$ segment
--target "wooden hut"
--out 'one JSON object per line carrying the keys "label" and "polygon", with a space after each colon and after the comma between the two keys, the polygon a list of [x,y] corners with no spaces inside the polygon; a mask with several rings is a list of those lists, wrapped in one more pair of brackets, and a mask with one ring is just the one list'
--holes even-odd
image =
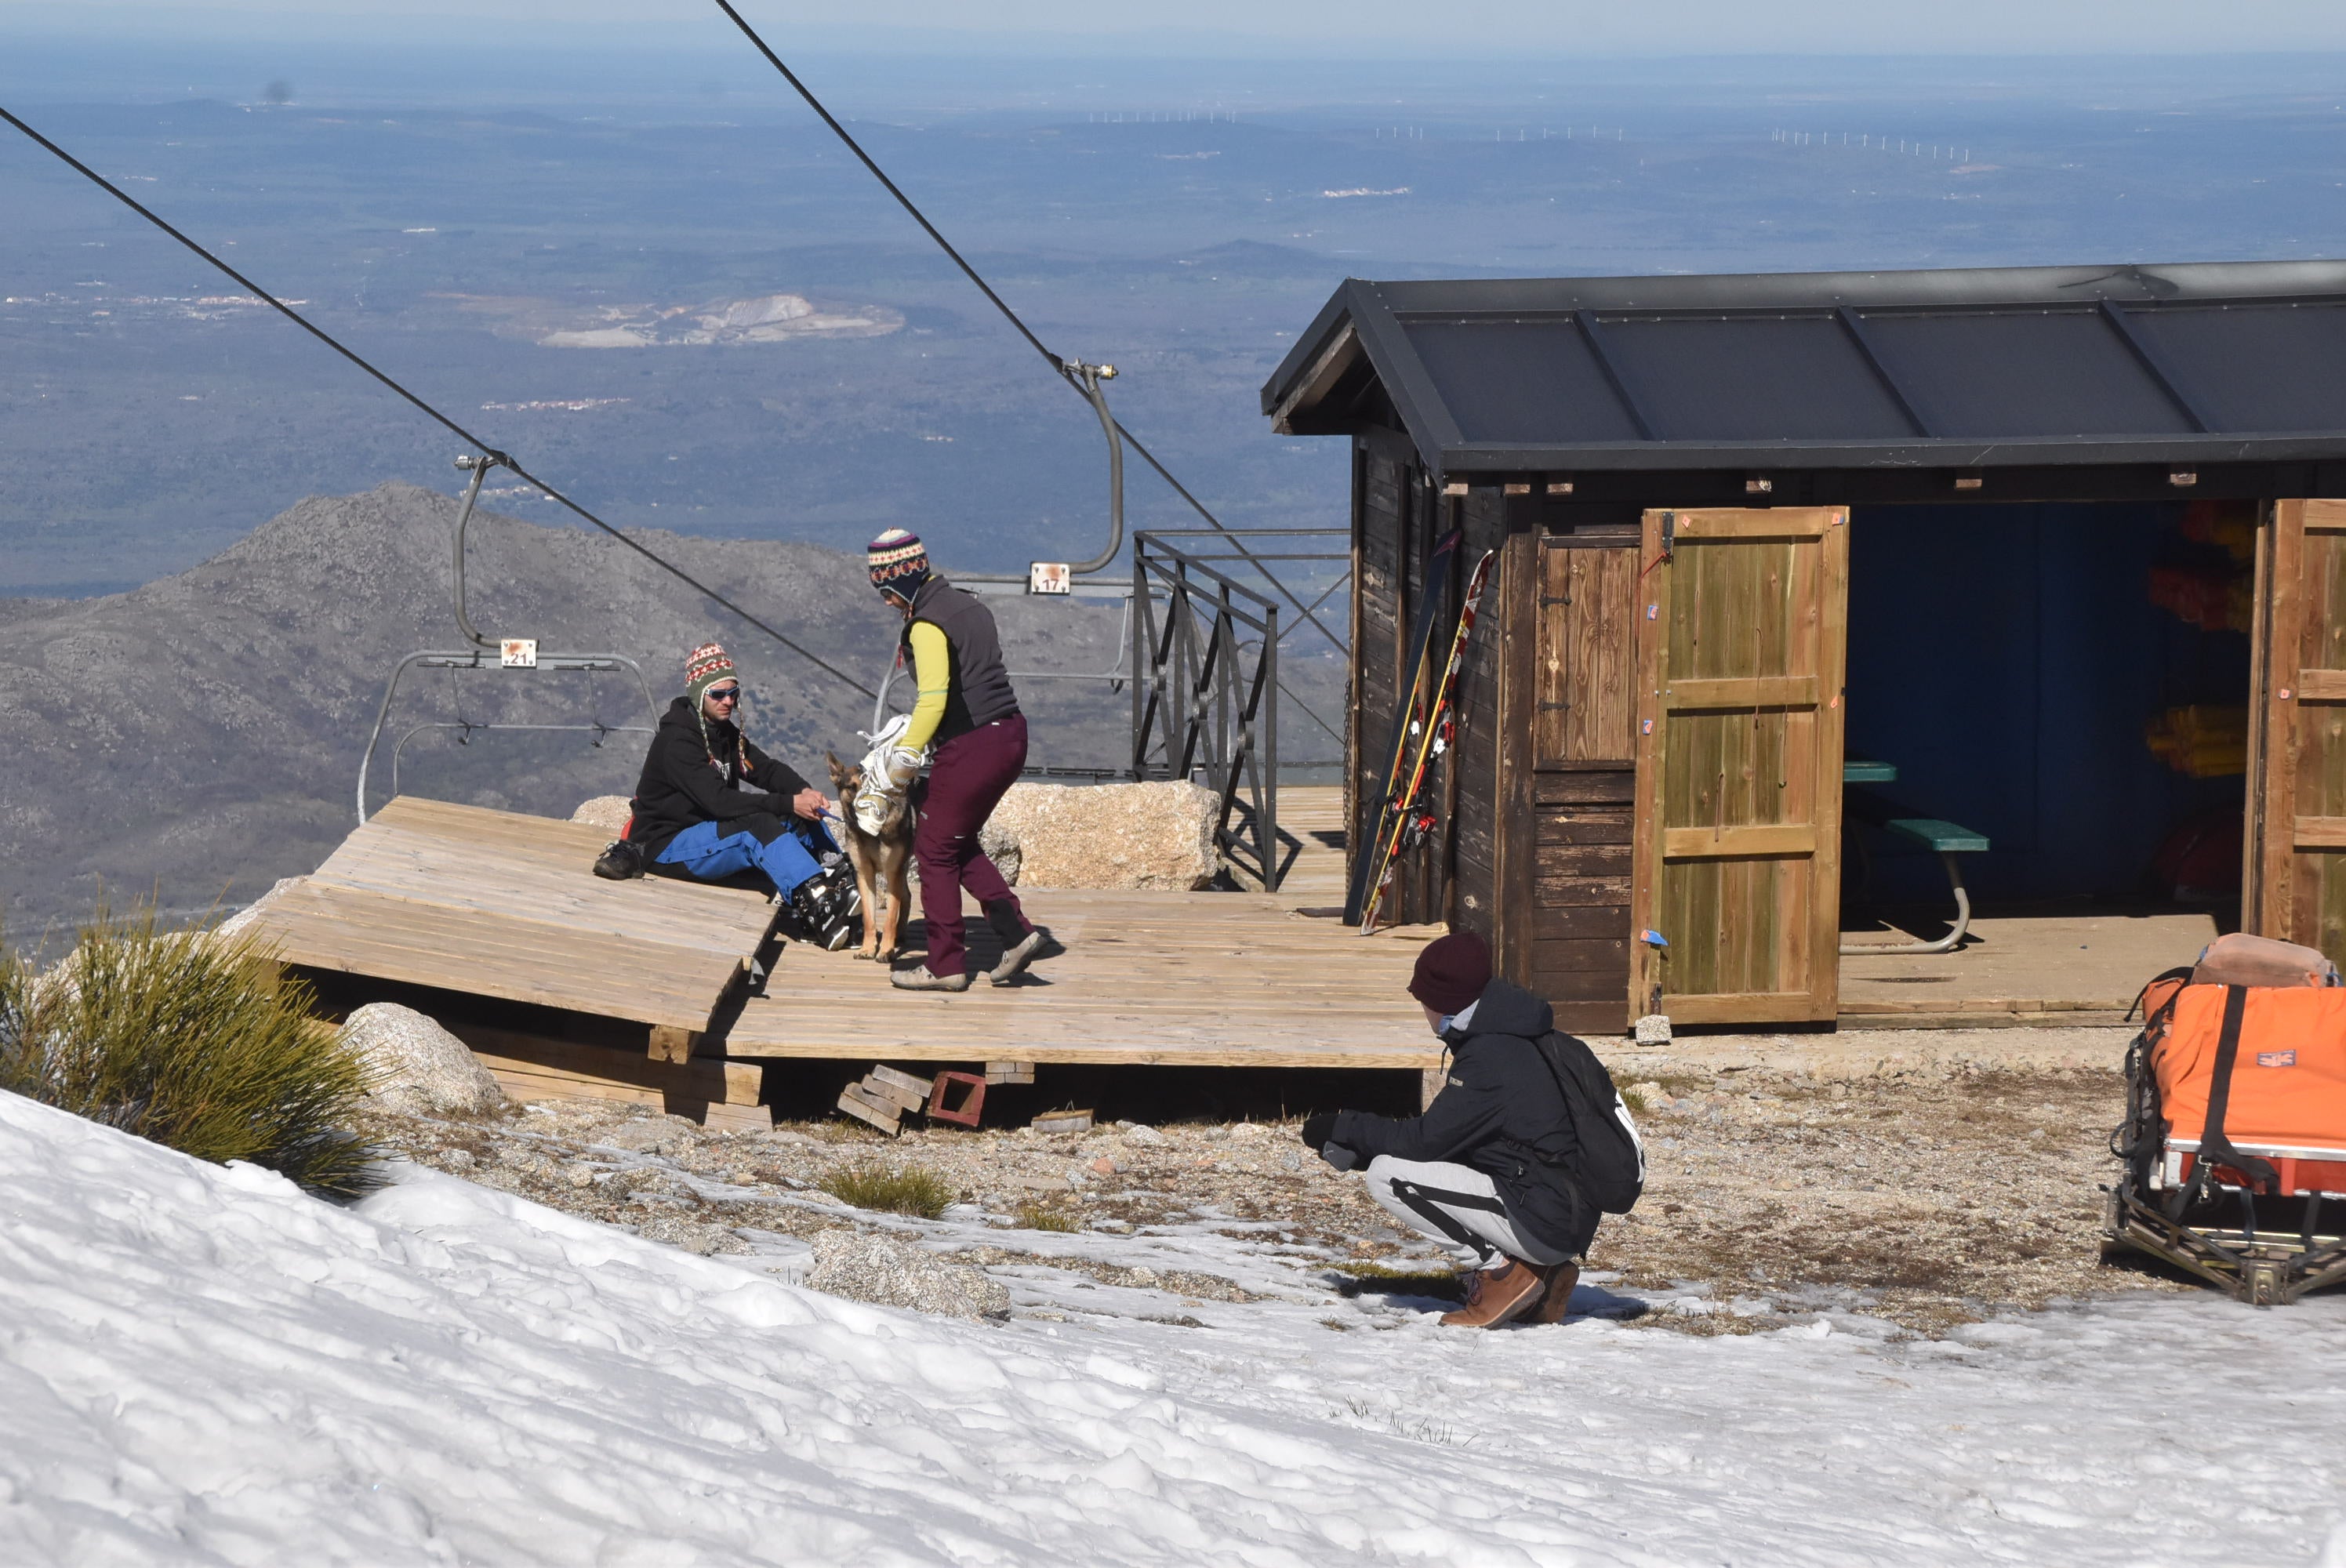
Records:
{"label": "wooden hut", "polygon": [[[1687,1023],[1828,1021],[1837,1016],[1846,775],[1898,774],[1899,805],[1933,831],[1963,824],[1992,850],[1963,857],[1983,900],[2080,896],[2141,885],[2197,820],[2239,868],[2241,923],[2346,957],[2346,263],[2319,262],[1342,284],[1264,388],[1262,407],[1280,433],[1352,440],[1352,841],[1374,807],[1406,636],[1436,540],[1463,528],[1466,561],[1500,553],[1464,677],[1459,739],[1433,789],[1441,829],[1402,863],[1400,918],[1449,921],[1491,940],[1504,972],[1551,998],[1566,1027],[1609,1031],[1651,1010]],[[1886,846],[1876,872],[1911,880],[1936,873],[1927,852],[1901,867]]]}

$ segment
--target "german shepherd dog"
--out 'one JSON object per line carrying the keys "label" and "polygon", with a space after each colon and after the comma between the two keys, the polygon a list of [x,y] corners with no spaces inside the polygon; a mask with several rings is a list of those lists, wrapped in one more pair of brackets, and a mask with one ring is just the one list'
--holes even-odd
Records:
{"label": "german shepherd dog", "polygon": [[[854,802],[865,779],[862,765],[843,763],[834,754],[825,753],[839,803],[839,823],[843,849],[855,872],[865,930],[857,958],[892,961],[897,954],[902,918],[910,901],[908,876],[917,820],[907,791],[894,799],[877,833],[866,833],[855,816]],[[884,914],[874,891],[885,883]]]}

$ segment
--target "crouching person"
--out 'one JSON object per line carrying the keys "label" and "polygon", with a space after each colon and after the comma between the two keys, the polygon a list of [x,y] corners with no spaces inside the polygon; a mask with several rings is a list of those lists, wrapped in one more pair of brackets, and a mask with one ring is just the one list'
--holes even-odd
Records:
{"label": "crouching person", "polygon": [[700,880],[720,880],[754,869],[763,873],[811,941],[835,952],[855,935],[859,907],[851,871],[836,859],[827,870],[821,859],[838,849],[820,820],[835,808],[809,780],[748,741],[738,718],[744,694],[736,668],[720,646],[711,643],[694,649],[687,660],[687,690],[662,715],[638,780],[627,837],[648,862]]}
{"label": "crouching person", "polygon": [[1446,1084],[1420,1117],[1397,1119],[1355,1111],[1321,1113],[1303,1125],[1304,1142],[1341,1170],[1362,1167],[1371,1196],[1402,1223],[1453,1248],[1464,1266],[1465,1304],[1440,1319],[1450,1327],[1494,1328],[1515,1319],[1549,1324],[1563,1319],[1601,1212],[1627,1213],[1643,1182],[1643,1149],[1608,1075],[1584,1043],[1555,1030],[1550,1004],[1493,973],[1487,950],[1478,936],[1460,932],[1435,940],[1422,952],[1408,990],[1452,1054]]}

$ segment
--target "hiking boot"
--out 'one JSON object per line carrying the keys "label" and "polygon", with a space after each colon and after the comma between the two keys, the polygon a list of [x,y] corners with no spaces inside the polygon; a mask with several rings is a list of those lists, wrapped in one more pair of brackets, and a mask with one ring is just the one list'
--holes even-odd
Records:
{"label": "hiking boot", "polygon": [[1523,1321],[1537,1324],[1554,1324],[1565,1320],[1579,1273],[1579,1268],[1576,1263],[1567,1262],[1549,1267],[1544,1272],[1543,1292],[1536,1307],[1523,1315]]}
{"label": "hiking boot", "polygon": [[1043,932],[1037,930],[1026,933],[1015,945],[1006,948],[994,968],[987,974],[992,985],[1000,986],[1010,984],[1044,949],[1048,940]]}
{"label": "hiking boot", "polygon": [[1469,1328],[1495,1328],[1505,1324],[1535,1305],[1542,1298],[1543,1272],[1513,1258],[1505,1258],[1501,1268],[1477,1270],[1468,1276],[1465,1302],[1459,1310],[1443,1315],[1439,1320],[1444,1326]]}
{"label": "hiking boot", "polygon": [[934,974],[923,967],[892,971],[891,983],[898,989],[954,993],[965,992],[970,986],[970,976],[965,972],[950,975]]}

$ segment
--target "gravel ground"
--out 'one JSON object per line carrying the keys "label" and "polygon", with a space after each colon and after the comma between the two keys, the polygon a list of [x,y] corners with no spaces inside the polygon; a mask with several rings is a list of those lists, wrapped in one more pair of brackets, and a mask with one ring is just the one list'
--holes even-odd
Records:
{"label": "gravel ground", "polygon": [[[1649,1325],[1699,1333],[1757,1331],[1829,1308],[1863,1311],[1932,1337],[1994,1312],[2123,1288],[2200,1288],[2127,1259],[2102,1260],[2099,1186],[2112,1172],[2104,1140],[2121,1113],[2120,1033],[1984,1031],[1980,1041],[1922,1030],[1810,1041],[1723,1037],[1632,1057],[1607,1051],[1646,1135],[1651,1172],[1635,1215],[1606,1220],[1590,1257],[1590,1275],[1622,1291],[1698,1291],[1715,1309],[1652,1313]],[[844,1119],[729,1135],[627,1106],[548,1101],[468,1121],[382,1115],[366,1131],[418,1162],[703,1253],[743,1250],[735,1227],[800,1236],[890,1223],[823,1190],[853,1172],[923,1171],[990,1227],[988,1244],[960,1249],[954,1260],[989,1268],[1044,1264],[1127,1285],[1133,1270],[1029,1249],[1055,1232],[1220,1231],[1280,1246],[1341,1286],[1438,1295],[1439,1284],[1399,1285],[1442,1270],[1428,1247],[1397,1232],[1353,1178],[1331,1170],[1299,1146],[1292,1122],[1104,1126],[1084,1135],[1039,1135],[1029,1129],[915,1131],[892,1141]],[[1246,1300],[1236,1283],[1202,1270],[1152,1272],[1148,1284],[1199,1299]]]}

